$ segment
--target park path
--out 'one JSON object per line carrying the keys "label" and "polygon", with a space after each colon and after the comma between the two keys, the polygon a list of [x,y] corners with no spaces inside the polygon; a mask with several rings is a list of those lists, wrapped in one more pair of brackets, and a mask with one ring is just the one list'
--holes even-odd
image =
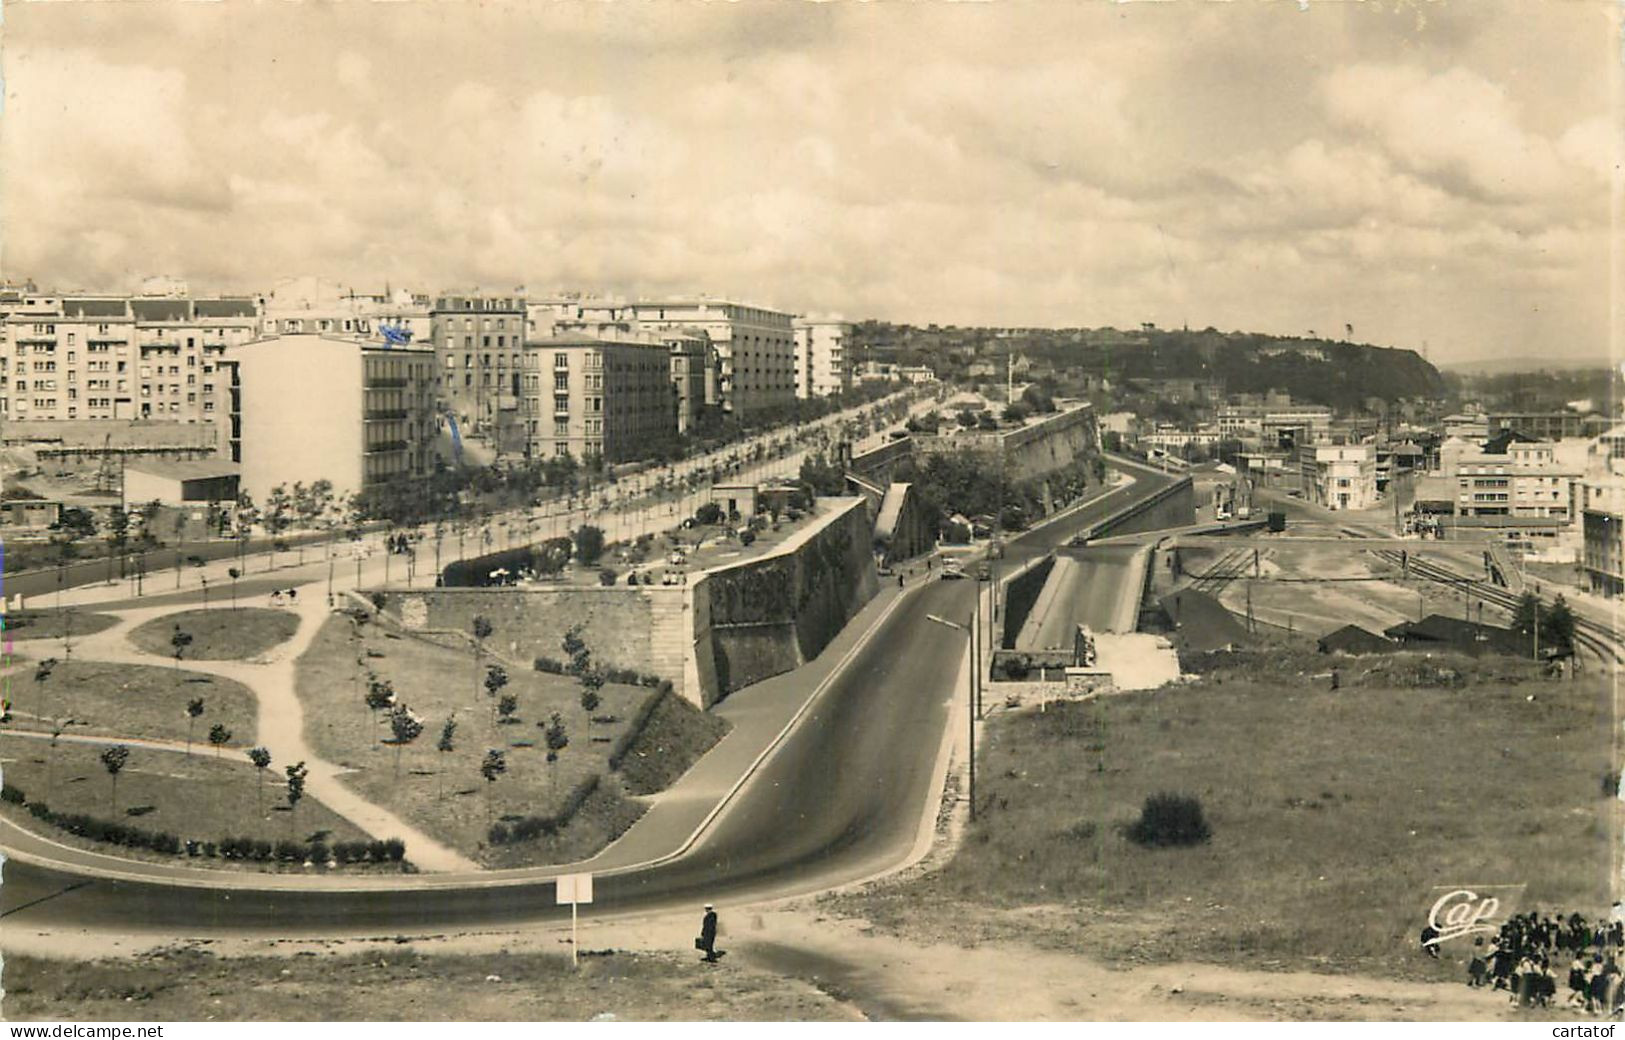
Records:
{"label": "park path", "polygon": [[[256,741],[270,751],[277,766],[303,761],[308,769],[307,790],[310,795],[375,839],[401,838],[409,848],[408,857],[420,870],[438,872],[480,871],[479,865],[349,788],[339,779],[347,770],[320,757],[304,739],[303,706],[295,693],[297,660],[307,650],[330,611],[312,586],[308,595],[285,609],[298,616],[299,627],[290,639],[249,661],[180,661],[179,668],[197,673],[218,675],[240,683],[252,691],[257,702]],[[106,611],[120,619],[114,626],[75,642],[74,656],[103,663],[174,667],[173,658],[144,652],[127,641],[129,632],[147,622],[187,608],[164,606]]]}

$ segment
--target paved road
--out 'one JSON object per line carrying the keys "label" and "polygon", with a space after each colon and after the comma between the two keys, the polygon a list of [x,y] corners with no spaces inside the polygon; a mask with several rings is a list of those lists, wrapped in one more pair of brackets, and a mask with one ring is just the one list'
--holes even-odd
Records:
{"label": "paved road", "polygon": [[[690,906],[707,899],[727,904],[812,892],[871,875],[905,858],[916,840],[923,810],[938,798],[936,764],[953,705],[964,635],[926,620],[926,615],[968,616],[978,587],[974,581],[934,581],[910,594],[820,695],[799,725],[725,809],[690,854],[670,863],[597,879],[595,916]],[[484,888],[452,887],[449,874],[422,878],[422,888],[345,891],[182,888],[145,882],[98,880],[14,861],[6,863],[0,910],[7,926],[84,925],[197,933],[256,930],[288,935],[512,924],[557,916],[551,882],[527,881]],[[1042,554],[1159,483],[1146,478],[1129,494],[1108,495],[1010,543],[1006,558],[1016,564]],[[7,829],[6,845],[23,848],[30,842]]]}

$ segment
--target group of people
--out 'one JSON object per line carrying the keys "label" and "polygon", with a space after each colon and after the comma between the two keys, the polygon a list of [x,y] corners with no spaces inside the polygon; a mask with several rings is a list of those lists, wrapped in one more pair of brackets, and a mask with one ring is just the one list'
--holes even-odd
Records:
{"label": "group of people", "polygon": [[1523,1007],[1562,1006],[1615,1017],[1620,1016],[1625,1003],[1621,964],[1625,957],[1625,924],[1618,920],[1590,921],[1578,912],[1565,917],[1529,912],[1511,917],[1487,943],[1483,937],[1475,938],[1468,970],[1468,986],[1508,992],[1510,1004]]}
{"label": "group of people", "polygon": [[281,607],[286,603],[289,607],[297,604],[297,591],[294,587],[284,590],[275,590],[271,595],[271,605],[274,607]]}

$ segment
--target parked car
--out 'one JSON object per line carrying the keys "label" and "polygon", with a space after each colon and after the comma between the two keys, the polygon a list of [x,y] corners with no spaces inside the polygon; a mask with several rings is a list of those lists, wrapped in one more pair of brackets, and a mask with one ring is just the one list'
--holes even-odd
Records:
{"label": "parked car", "polygon": [[941,578],[945,580],[956,579],[963,579],[965,576],[962,564],[956,560],[948,560],[944,562],[941,574]]}

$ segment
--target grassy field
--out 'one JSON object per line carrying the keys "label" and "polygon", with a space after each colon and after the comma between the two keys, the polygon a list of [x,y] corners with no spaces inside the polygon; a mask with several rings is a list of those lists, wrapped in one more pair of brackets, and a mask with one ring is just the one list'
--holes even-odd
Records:
{"label": "grassy field", "polygon": [[298,627],[298,617],[293,613],[272,608],[217,607],[206,610],[186,610],[154,619],[133,629],[128,636],[129,641],[145,652],[172,657],[171,637],[177,627],[194,638],[182,653],[185,660],[244,660],[256,657],[292,637]]}
{"label": "grassy field", "polygon": [[[1199,959],[1262,966],[1455,979],[1460,962],[1429,963],[1417,953],[1416,939],[1436,884],[1528,883],[1522,906],[1597,914],[1607,910],[1613,803],[1604,793],[1604,777],[1612,768],[1610,682],[1595,678],[1575,683],[1528,681],[1519,661],[1491,668],[1468,661],[1402,655],[1383,665],[1343,665],[1341,690],[1279,654],[1277,673],[1219,669],[1189,685],[997,718],[987,728],[976,796],[982,814],[949,864],[922,879],[830,901],[834,909],[935,938],[1024,937],[1046,944],[1090,948],[1115,961]],[[1199,797],[1213,830],[1210,843],[1189,849],[1144,849],[1121,834],[1148,796],[1165,790]]]}
{"label": "grassy field", "polygon": [[[361,794],[408,819],[442,841],[494,867],[570,861],[596,852],[642,815],[643,805],[627,798],[617,775],[607,773],[607,756],[651,691],[646,687],[608,684],[593,717],[615,719],[588,727],[575,680],[509,664],[506,692],[516,695],[519,705],[511,723],[493,722],[491,700],[476,682],[474,652],[392,632],[370,622],[355,629],[349,619],[338,616],[327,622],[298,664],[298,693],[305,707],[307,737],[324,757],[355,769],[343,778]],[[603,776],[600,787],[568,828],[555,836],[492,849],[484,846],[491,824],[508,818],[553,813],[576,785],[595,773]],[[368,671],[393,684],[397,697],[423,719],[423,735],[397,753],[384,714],[367,711],[363,698]],[[554,711],[562,716],[570,743],[549,765],[544,727]],[[488,784],[479,767],[491,747],[506,751],[506,773]],[[683,768],[716,740],[691,738],[687,729],[673,738],[686,758]],[[454,750],[445,754],[436,749],[446,719],[455,716]],[[706,723],[694,722],[689,729],[711,733]]]}
{"label": "grassy field", "polygon": [[102,631],[115,625],[119,619],[111,615],[73,609],[13,611],[2,615],[4,623],[4,638],[16,641],[52,639],[61,640],[66,631],[70,640]]}
{"label": "grassy field", "polygon": [[[53,750],[47,740],[0,735],[0,764],[7,785],[21,789],[31,803],[44,803],[57,812],[77,813],[201,841],[214,841],[227,836],[246,836],[260,839],[306,841],[319,832],[328,831],[327,842],[366,840],[368,836],[307,795],[292,814],[285,808],[282,763],[273,762],[263,778],[241,752],[194,751],[192,755],[133,746],[118,778],[115,804],[109,775],[99,759],[103,746],[63,741]],[[53,840],[79,848],[147,860],[236,869],[278,869],[273,865],[253,865],[219,859],[193,859],[118,847],[81,838],[33,819],[24,807],[5,802],[2,810],[12,819]]]}
{"label": "grassy field", "polygon": [[135,958],[79,963],[8,954],[3,961],[8,1020],[235,1021],[582,1021],[605,1018],[627,1021],[849,1021],[859,1016],[814,987],[734,964],[712,969],[675,954],[610,951],[582,957],[580,971],[572,971],[567,957],[530,953],[426,954],[392,943],[363,952],[223,959],[198,948],[158,952]]}
{"label": "grassy field", "polygon": [[74,721],[67,733],[184,741],[188,738],[187,704],[194,699],[204,700],[204,712],[191,727],[192,739],[206,747],[210,727],[219,722],[231,730],[231,745],[248,746],[255,738],[256,702],[252,692],[234,680],[164,667],[77,661],[56,663],[42,681],[40,668],[19,670],[10,677],[10,697],[13,702],[14,728],[50,731],[52,719],[71,717]]}

